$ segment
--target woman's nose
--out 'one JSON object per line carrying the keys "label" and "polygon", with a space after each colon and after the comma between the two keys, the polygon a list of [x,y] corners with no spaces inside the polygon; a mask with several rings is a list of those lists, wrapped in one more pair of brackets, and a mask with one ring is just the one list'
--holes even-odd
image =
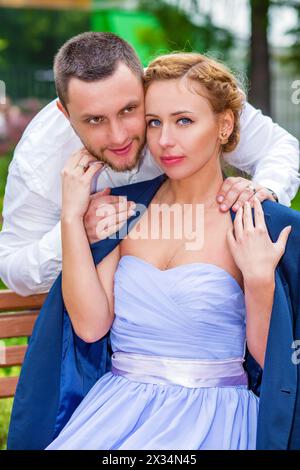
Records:
{"label": "woman's nose", "polygon": [[169,147],[174,145],[174,140],[170,131],[170,129],[166,128],[162,128],[160,137],[159,142],[160,146],[163,147]]}

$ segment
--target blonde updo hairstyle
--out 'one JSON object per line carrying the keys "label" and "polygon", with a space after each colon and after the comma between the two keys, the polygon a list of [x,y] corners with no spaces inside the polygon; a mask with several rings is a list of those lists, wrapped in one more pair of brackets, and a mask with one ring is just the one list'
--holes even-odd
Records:
{"label": "blonde updo hairstyle", "polygon": [[[234,124],[232,132],[227,142],[221,145],[223,152],[229,152],[233,151],[239,142],[240,134],[240,113],[242,109],[244,99],[244,95],[238,85],[238,83],[233,74],[224,65],[213,59],[198,53],[174,53],[160,56],[153,60],[146,69],[144,77],[145,90],[147,90],[151,84],[156,81],[185,78],[200,84],[206,92],[206,96],[209,101],[213,111],[216,115],[230,109],[234,117]],[[196,87],[196,92],[200,93]]]}

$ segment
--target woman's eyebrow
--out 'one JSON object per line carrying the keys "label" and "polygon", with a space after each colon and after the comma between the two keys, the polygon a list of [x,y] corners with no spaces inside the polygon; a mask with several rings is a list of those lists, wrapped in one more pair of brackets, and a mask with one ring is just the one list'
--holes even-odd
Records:
{"label": "woman's eyebrow", "polygon": [[[184,110],[181,110],[171,113],[171,116],[175,116],[181,114],[193,114],[193,112],[192,111]],[[147,117],[148,116],[158,117],[158,115],[151,113],[147,113],[145,116]]]}
{"label": "woman's eyebrow", "polygon": [[193,112],[188,110],[181,110],[177,111],[173,113],[170,114],[173,116],[175,116],[181,114],[193,114]]}

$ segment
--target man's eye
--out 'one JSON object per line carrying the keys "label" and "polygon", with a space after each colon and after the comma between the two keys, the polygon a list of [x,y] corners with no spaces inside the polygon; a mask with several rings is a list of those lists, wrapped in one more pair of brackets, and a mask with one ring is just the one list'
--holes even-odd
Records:
{"label": "man's eye", "polygon": [[131,106],[129,107],[124,109],[124,113],[126,114],[131,113],[135,108],[136,110],[136,106]]}
{"label": "man's eye", "polygon": [[182,118],[181,118],[177,120],[177,124],[178,122],[179,124],[185,126],[183,125],[187,125],[193,123],[193,121],[189,118],[184,118],[186,117]]}
{"label": "man's eye", "polygon": [[102,122],[103,122],[103,118],[99,117],[93,117],[88,119],[87,118],[87,122],[91,124],[98,124]]}
{"label": "man's eye", "polygon": [[161,123],[160,120],[156,119],[151,119],[153,120],[149,120],[147,124],[148,127],[159,127]]}

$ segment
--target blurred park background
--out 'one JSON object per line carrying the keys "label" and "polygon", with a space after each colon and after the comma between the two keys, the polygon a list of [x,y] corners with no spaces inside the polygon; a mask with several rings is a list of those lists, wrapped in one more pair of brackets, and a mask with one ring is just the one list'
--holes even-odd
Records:
{"label": "blurred park background", "polygon": [[[59,47],[70,37],[88,30],[114,32],[130,42],[136,49],[144,65],[157,54],[178,50],[205,52],[225,61],[239,76],[247,93],[249,102],[267,114],[296,137],[300,138],[300,0],[95,0],[0,0],[0,219],[0,230],[2,208],[7,172],[14,148],[27,124],[42,107],[56,96],[52,69],[53,57]],[[8,423],[13,399],[0,400],[0,450],[5,448]],[[16,375],[20,371],[17,367],[0,369],[2,375]],[[6,345],[27,344],[25,338],[21,340],[7,339]],[[300,211],[300,192],[291,205]],[[6,288],[0,279],[0,288]],[[5,83],[5,97],[3,92]]]}

